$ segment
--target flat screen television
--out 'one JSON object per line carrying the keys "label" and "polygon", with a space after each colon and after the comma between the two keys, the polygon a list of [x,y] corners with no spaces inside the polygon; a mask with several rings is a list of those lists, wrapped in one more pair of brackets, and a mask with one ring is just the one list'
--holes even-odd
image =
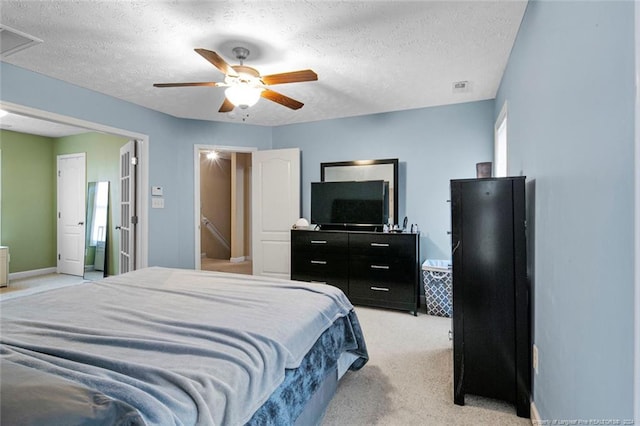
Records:
{"label": "flat screen television", "polygon": [[388,220],[388,182],[381,180],[374,180],[370,181],[318,182],[311,183],[311,222],[319,225],[323,229],[370,230],[381,230],[383,226]]}

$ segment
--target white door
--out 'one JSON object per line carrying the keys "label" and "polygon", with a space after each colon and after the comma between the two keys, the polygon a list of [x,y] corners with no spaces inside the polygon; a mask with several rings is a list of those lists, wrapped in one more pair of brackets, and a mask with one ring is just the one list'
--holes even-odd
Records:
{"label": "white door", "polygon": [[298,148],[292,149],[257,151],[252,153],[252,203],[253,207],[252,224],[252,244],[253,274],[271,276],[290,279],[290,229],[300,216],[300,152]]}
{"label": "white door", "polygon": [[57,267],[57,272],[71,275],[84,276],[85,233],[86,163],[85,152],[76,154],[62,155],[57,156],[57,204],[58,208],[57,243],[58,254]]}
{"label": "white door", "polygon": [[135,269],[135,236],[137,220],[135,205],[136,196],[135,192],[136,184],[136,169],[137,159],[135,154],[136,140],[131,140],[120,148],[120,225],[115,228],[119,231],[119,274],[125,273]]}

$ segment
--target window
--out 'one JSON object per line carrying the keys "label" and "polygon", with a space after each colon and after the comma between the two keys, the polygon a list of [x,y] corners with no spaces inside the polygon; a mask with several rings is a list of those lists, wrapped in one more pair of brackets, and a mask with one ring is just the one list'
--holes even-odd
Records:
{"label": "window", "polygon": [[507,103],[506,100],[495,124],[494,141],[494,177],[503,177],[507,176]]}

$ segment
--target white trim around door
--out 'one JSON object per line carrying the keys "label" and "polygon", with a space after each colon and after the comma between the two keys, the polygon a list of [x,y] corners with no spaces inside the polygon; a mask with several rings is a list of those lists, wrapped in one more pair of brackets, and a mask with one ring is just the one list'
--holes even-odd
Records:
{"label": "white trim around door", "polygon": [[57,272],[82,277],[84,273],[85,249],[86,239],[85,235],[86,201],[86,156],[84,152],[68,154],[57,155],[56,164],[57,177],[56,182],[57,258]]}
{"label": "white trim around door", "polygon": [[201,269],[201,236],[200,232],[201,226],[201,220],[200,207],[201,203],[200,192],[200,153],[212,151],[220,152],[251,153],[257,151],[257,147],[228,146],[214,145],[194,144],[194,267],[197,271]]}

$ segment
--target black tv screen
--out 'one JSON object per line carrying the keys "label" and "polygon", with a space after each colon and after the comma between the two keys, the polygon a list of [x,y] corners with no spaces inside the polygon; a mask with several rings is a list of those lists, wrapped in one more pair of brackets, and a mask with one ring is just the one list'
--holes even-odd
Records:
{"label": "black tv screen", "polygon": [[388,221],[388,182],[380,180],[370,181],[328,182],[317,182],[311,183],[311,222],[320,225],[323,229],[341,228],[380,227]]}

